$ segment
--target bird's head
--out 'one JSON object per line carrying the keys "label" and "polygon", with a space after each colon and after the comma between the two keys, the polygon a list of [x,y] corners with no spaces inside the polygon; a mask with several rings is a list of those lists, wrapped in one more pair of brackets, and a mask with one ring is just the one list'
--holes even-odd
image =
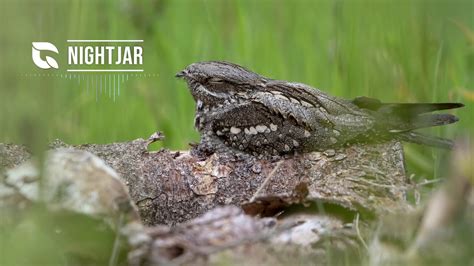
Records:
{"label": "bird's head", "polygon": [[202,62],[194,63],[188,66],[183,70],[177,73],[176,77],[185,79],[196,102],[202,104],[211,108],[244,99],[250,90],[255,90],[256,85],[266,82],[265,78],[238,65],[226,62],[218,61]]}

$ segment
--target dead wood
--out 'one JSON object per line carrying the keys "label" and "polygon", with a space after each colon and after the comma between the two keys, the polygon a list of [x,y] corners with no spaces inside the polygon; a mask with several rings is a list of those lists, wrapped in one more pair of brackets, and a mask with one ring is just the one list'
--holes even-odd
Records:
{"label": "dead wood", "polygon": [[[207,158],[197,158],[187,151],[177,152],[164,149],[156,152],[147,152],[148,145],[161,137],[155,133],[150,139],[101,145],[93,144],[73,146],[57,141],[52,143],[43,167],[38,167],[25,147],[0,143],[0,206],[4,219],[0,220],[0,228],[21,227],[24,222],[21,215],[29,210],[40,210],[40,217],[48,217],[46,224],[41,218],[38,226],[77,236],[65,238],[52,234],[54,241],[60,242],[69,264],[150,265],[218,265],[224,262],[231,265],[250,264],[285,265],[297,263],[338,264],[354,260],[380,265],[396,262],[453,262],[456,257],[464,261],[473,259],[467,247],[473,242],[471,238],[459,238],[452,232],[473,232],[471,211],[473,204],[467,204],[471,187],[472,166],[469,161],[471,149],[458,150],[453,161],[453,177],[430,200],[425,210],[414,210],[405,200],[406,190],[413,187],[406,178],[401,144],[395,142],[380,144],[350,146],[344,149],[304,154],[273,160],[242,159],[228,154],[215,154]],[[91,233],[88,238],[78,236],[77,228],[85,223]],[[442,249],[432,243],[446,241],[456,244],[456,248]]]}
{"label": "dead wood", "polygon": [[[226,205],[243,206],[247,213],[268,216],[274,215],[287,206],[294,204],[325,203],[329,206],[341,207],[364,214],[398,210],[408,208],[403,194],[408,185],[405,173],[402,144],[395,142],[353,146],[342,149],[296,155],[276,161],[251,159],[241,160],[215,154],[205,159],[193,157],[188,151],[170,151],[165,149],[155,152],[147,152],[147,146],[152,140],[137,139],[129,142],[106,144],[67,145],[58,141],[52,144],[52,148],[70,148],[87,151],[97,156],[117,172],[129,189],[131,197],[138,207],[142,221],[147,225],[160,224],[171,225],[190,220],[217,206]],[[30,155],[23,146],[0,144],[1,167],[10,168],[28,159]]]}

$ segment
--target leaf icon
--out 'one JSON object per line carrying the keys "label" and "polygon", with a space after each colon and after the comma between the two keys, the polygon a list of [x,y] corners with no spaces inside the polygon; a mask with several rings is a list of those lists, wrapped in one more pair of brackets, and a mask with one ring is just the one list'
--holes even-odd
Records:
{"label": "leaf icon", "polygon": [[57,61],[53,58],[49,56],[44,57],[47,60],[43,60],[40,55],[41,51],[51,51],[49,52],[59,53],[57,48],[52,43],[44,42],[33,42],[32,45],[32,58],[35,65],[42,69],[48,69],[53,68],[58,69],[59,67]]}
{"label": "leaf icon", "polygon": [[50,67],[51,66],[53,68],[58,69],[58,65],[57,61],[53,58],[49,56],[46,56],[46,60]]}

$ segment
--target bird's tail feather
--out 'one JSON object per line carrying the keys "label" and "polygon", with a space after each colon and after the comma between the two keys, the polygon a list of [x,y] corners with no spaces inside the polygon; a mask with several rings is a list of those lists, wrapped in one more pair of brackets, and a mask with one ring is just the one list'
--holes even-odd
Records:
{"label": "bird's tail feather", "polygon": [[407,121],[407,123],[403,123],[398,127],[400,132],[430,127],[436,126],[440,126],[454,123],[460,120],[457,117],[451,114],[422,114],[424,115],[419,115]]}
{"label": "bird's tail feather", "polygon": [[438,137],[426,135],[416,132],[405,132],[400,134],[399,135],[399,136],[401,140],[417,144],[430,146],[440,148],[448,149],[452,149],[454,145],[454,141],[447,139]]}
{"label": "bird's tail feather", "polygon": [[442,110],[454,109],[459,108],[465,106],[461,103],[382,103],[378,111],[383,113],[387,113],[396,114],[403,116],[413,116],[426,113]]}
{"label": "bird's tail feather", "polygon": [[451,114],[436,114],[430,113],[435,111],[459,108],[465,106],[461,103],[382,103],[380,100],[366,97],[357,97],[351,102],[360,108],[365,109],[372,113],[376,118],[381,131],[389,132],[401,140],[424,145],[449,149],[453,148],[453,142],[447,139],[425,135],[411,131],[417,129],[445,125],[457,122],[458,118]]}
{"label": "bird's tail feather", "polygon": [[461,103],[383,103],[377,99],[366,97],[357,97],[351,102],[360,108],[366,109],[386,114],[395,114],[399,116],[410,117],[426,113],[442,110],[454,109],[459,108],[465,105]]}

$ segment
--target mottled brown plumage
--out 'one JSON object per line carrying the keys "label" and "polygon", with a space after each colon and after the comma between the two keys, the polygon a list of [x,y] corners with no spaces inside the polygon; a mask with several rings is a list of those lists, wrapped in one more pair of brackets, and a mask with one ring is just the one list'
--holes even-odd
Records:
{"label": "mottled brown plumage", "polygon": [[365,97],[348,100],[337,98],[304,84],[270,79],[250,71],[238,65],[226,62],[211,61],[192,64],[176,75],[185,79],[196,103],[195,125],[202,137],[201,146],[212,151],[231,147],[254,155],[279,155],[298,151],[302,152],[334,148],[359,142],[385,141],[395,139],[433,146],[447,148],[452,147],[452,141],[445,139],[422,135],[411,130],[420,128],[448,124],[458,121],[456,117],[450,114],[426,114],[432,111],[462,107],[461,103],[409,103],[405,104],[391,103],[382,103],[378,100]]}

